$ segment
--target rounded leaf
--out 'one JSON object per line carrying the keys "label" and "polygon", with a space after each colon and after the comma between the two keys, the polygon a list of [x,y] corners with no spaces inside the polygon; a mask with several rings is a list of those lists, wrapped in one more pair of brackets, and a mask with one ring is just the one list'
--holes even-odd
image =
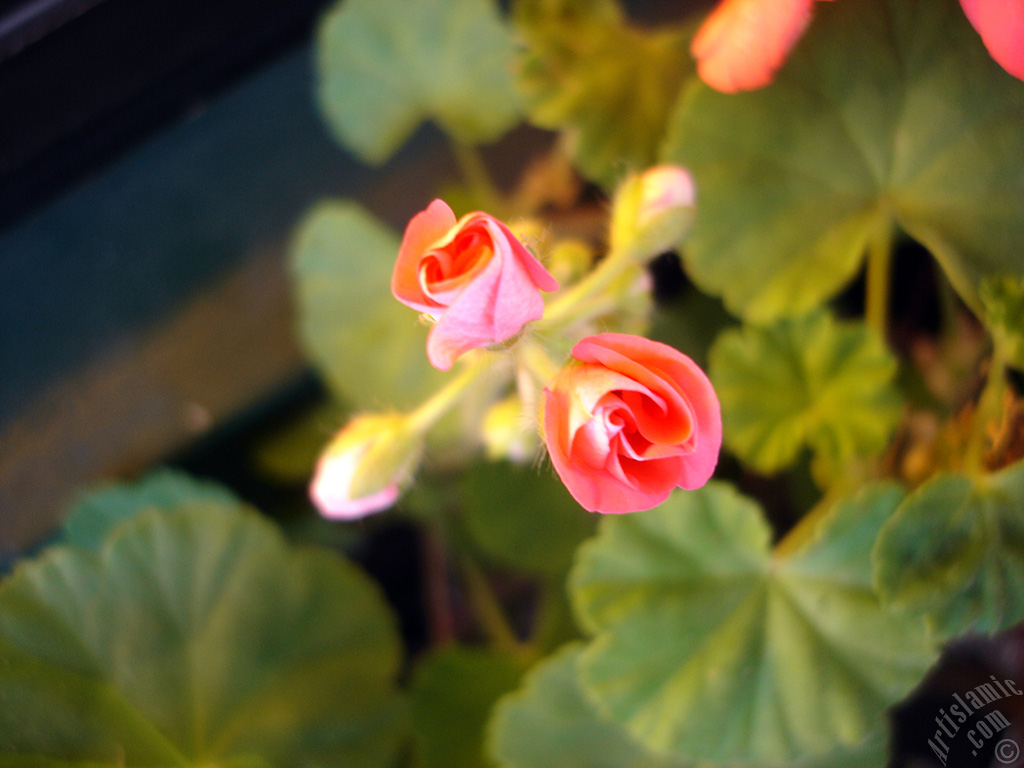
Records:
{"label": "rounded leaf", "polygon": [[706,291],[721,296],[732,311],[758,323],[810,310],[840,290],[859,270],[870,237],[893,222],[932,252],[961,296],[977,309],[977,283],[988,274],[1022,274],[1019,243],[1024,242],[1024,148],[1019,129],[1024,119],[1024,84],[1002,71],[990,57],[955,0],[860,0],[815,4],[813,22],[769,88],[728,96],[696,82],[686,91],[672,121],[663,161],[686,165],[694,175],[701,202],[685,256],[690,276]]}
{"label": "rounded leaf", "polygon": [[886,613],[872,589],[870,552],[878,530],[904,495],[893,485],[876,486],[833,508],[808,541],[787,556],[769,551],[769,531],[759,507],[723,483],[714,482],[699,491],[678,495],[646,514],[602,519],[597,537],[582,548],[570,582],[577,613],[594,638],[580,658],[581,684],[600,708],[656,753],[694,760],[772,764],[821,757],[835,749],[853,749],[885,728],[885,710],[918,683],[934,657],[920,620]]}
{"label": "rounded leaf", "polygon": [[722,404],[724,435],[727,447],[758,472],[771,473],[794,465],[804,445],[814,450],[818,474],[827,476],[852,459],[869,455],[884,448],[898,420],[901,401],[893,385],[898,363],[881,340],[861,323],[836,323],[830,315],[820,313],[798,319],[784,319],[768,327],[745,327],[722,332],[710,352],[710,375]]}
{"label": "rounded leaf", "polygon": [[290,550],[277,530],[254,513],[203,503],[175,511],[151,510],[115,528],[100,552],[58,547],[20,565],[0,586],[0,695],[0,740],[7,753],[25,760],[116,766],[176,766],[197,764],[303,766],[330,764],[383,768],[393,761],[403,734],[403,707],[393,685],[400,658],[394,620],[372,581],[328,551]]}

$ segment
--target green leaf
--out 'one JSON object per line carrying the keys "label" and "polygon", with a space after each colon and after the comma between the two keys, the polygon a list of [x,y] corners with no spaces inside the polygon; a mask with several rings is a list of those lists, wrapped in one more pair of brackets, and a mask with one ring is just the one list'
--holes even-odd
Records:
{"label": "green leaf", "polygon": [[982,282],[980,294],[985,320],[993,335],[996,345],[1009,364],[1024,371],[1024,278],[1003,277],[988,277]]}
{"label": "green leaf", "polygon": [[642,169],[654,163],[664,135],[669,113],[684,77],[693,70],[688,50],[689,34],[676,29],[649,31],[630,25],[615,1],[585,2],[578,0],[519,0],[514,4],[516,29],[526,44],[518,65],[518,85],[526,103],[530,121],[541,127],[562,130],[569,140],[576,164],[585,175],[610,187],[628,171]]}
{"label": "green leaf", "polygon": [[[541,662],[526,676],[524,685],[516,692],[502,699],[494,711],[489,729],[489,751],[502,768],[697,768],[697,764],[677,757],[656,755],[645,750],[623,727],[601,713],[586,697],[578,681],[577,664],[584,645],[571,643]],[[851,750],[831,753],[825,757],[787,763],[784,768],[885,768],[887,755],[884,741],[877,740]]]}
{"label": "green leaf", "polygon": [[1024,120],[1024,86],[994,63],[955,0],[863,0],[816,4],[813,22],[771,87],[752,92],[727,96],[698,83],[688,89],[672,122],[664,159],[691,167],[698,187],[698,216],[686,250],[691,277],[708,292],[723,296],[727,307],[748,319],[761,322],[814,308],[842,288],[859,269],[869,239],[894,223],[933,252],[958,292],[977,309],[977,283],[988,274],[1023,274],[1019,244],[1024,241],[1024,147],[1019,130]]}
{"label": "green leaf", "polygon": [[897,423],[901,401],[893,385],[898,363],[880,339],[861,323],[838,323],[829,314],[817,313],[800,319],[783,319],[769,327],[746,327],[721,333],[710,352],[710,377],[721,400],[726,447],[759,472],[770,473],[794,465],[804,445],[815,451],[815,475],[830,475],[853,458],[867,456],[883,448]]}
{"label": "green leaf", "polygon": [[484,554],[498,563],[545,575],[561,575],[567,571],[577,546],[593,532],[595,524],[594,516],[582,510],[552,472],[539,472],[535,467],[519,465],[508,462],[492,463],[477,463],[467,470],[461,481],[465,525],[473,540]]}
{"label": "green leaf", "polygon": [[886,613],[872,588],[870,551],[878,530],[904,495],[895,485],[874,486],[831,509],[810,537],[788,554],[769,550],[770,531],[760,508],[727,485],[714,482],[697,492],[673,495],[664,505],[643,514],[607,517],[600,522],[599,535],[581,548],[570,584],[580,622],[595,636],[580,658],[581,683],[599,707],[655,752],[687,759],[782,764],[856,747],[884,728],[884,711],[920,680],[934,656],[920,620]]}
{"label": "green leaf", "polygon": [[256,514],[225,505],[197,504],[171,512],[152,509],[116,527],[99,553],[70,547],[52,547],[36,560],[23,562],[0,586],[0,745],[18,764],[113,766],[312,766],[325,764],[383,768],[392,762],[402,738],[404,707],[392,684],[400,658],[394,621],[375,586],[361,572],[325,551],[288,549],[277,529]]}
{"label": "green leaf", "polygon": [[419,321],[417,313],[393,299],[389,288],[399,244],[398,239],[355,203],[333,202],[319,205],[302,221],[292,245],[291,255],[301,338],[312,360],[326,378],[334,394],[360,409],[411,408],[440,386],[445,375],[429,366],[426,355],[427,327]]}
{"label": "green leaf", "polygon": [[343,0],[323,17],[317,36],[318,96],[323,114],[341,142],[365,161],[378,165],[389,159],[423,121],[433,120],[458,141],[473,144],[496,139],[516,123],[520,114],[511,74],[512,42],[492,0]]}
{"label": "green leaf", "polygon": [[874,552],[876,584],[883,598],[895,609],[916,617],[924,615],[931,630],[942,640],[969,632],[997,633],[1024,619],[1024,476],[1024,463],[1018,463],[1000,471],[974,480],[961,475],[938,475],[919,488],[901,504],[889,522],[882,529]]}
{"label": "green leaf", "polygon": [[652,755],[630,737],[625,729],[599,713],[587,700],[577,681],[576,666],[582,647],[581,643],[570,643],[529,671],[521,689],[501,700],[494,712],[489,729],[488,747],[495,761],[504,768],[682,768],[688,763]]}
{"label": "green leaf", "polygon": [[98,551],[109,532],[120,523],[150,509],[171,510],[196,504],[209,504],[227,507],[241,507],[244,503],[228,489],[213,482],[196,479],[183,472],[168,468],[162,468],[151,472],[136,482],[129,484],[112,484],[87,492],[73,505],[62,529],[62,541],[73,546]]}
{"label": "green leaf", "polygon": [[522,672],[521,662],[510,656],[496,651],[455,646],[449,646],[433,652],[421,662],[414,677],[411,690],[411,710],[419,767],[424,768],[483,768],[489,764],[483,753],[484,728],[493,705],[502,695],[516,687]]}

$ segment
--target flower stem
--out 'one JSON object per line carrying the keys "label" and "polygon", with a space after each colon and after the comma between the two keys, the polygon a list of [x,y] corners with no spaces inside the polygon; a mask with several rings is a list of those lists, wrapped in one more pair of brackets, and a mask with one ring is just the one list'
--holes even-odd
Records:
{"label": "flower stem", "polygon": [[521,653],[521,646],[507,619],[499,601],[485,575],[476,563],[469,557],[464,555],[461,559],[463,578],[466,594],[474,615],[485,633],[497,649],[515,654]]}
{"label": "flower stem", "polygon": [[475,146],[449,136],[449,142],[465,183],[469,186],[471,191],[485,209],[495,215],[501,216],[504,206],[504,199],[491,177],[479,149]]}
{"label": "flower stem", "polygon": [[558,326],[567,320],[574,319],[579,307],[600,294],[626,273],[631,268],[637,268],[636,254],[627,246],[618,250],[614,250],[581,280],[555,299],[545,312],[544,318],[537,323],[538,329],[544,330]]}
{"label": "flower stem", "polygon": [[974,414],[971,434],[964,455],[964,467],[970,474],[980,474],[984,469],[984,460],[987,449],[987,426],[997,418],[1001,410],[1006,386],[1006,360],[998,343],[994,348],[987,379]]}
{"label": "flower stem", "polygon": [[551,358],[544,348],[531,340],[519,345],[517,355],[523,367],[543,386],[553,379],[558,373],[560,368]]}
{"label": "flower stem", "polygon": [[456,636],[448,592],[447,556],[443,537],[437,530],[429,529],[424,532],[422,540],[422,552],[425,581],[425,595],[429,608],[429,617],[430,640],[433,645],[440,645],[453,641]]}
{"label": "flower stem", "polygon": [[867,325],[878,334],[883,341],[887,339],[893,237],[893,227],[888,222],[876,229],[868,244],[866,284],[866,302],[865,313]]}
{"label": "flower stem", "polygon": [[463,369],[459,373],[408,415],[408,428],[414,432],[426,432],[451,408],[459,401],[464,392],[490,369],[496,358],[494,354],[481,350],[468,357]]}

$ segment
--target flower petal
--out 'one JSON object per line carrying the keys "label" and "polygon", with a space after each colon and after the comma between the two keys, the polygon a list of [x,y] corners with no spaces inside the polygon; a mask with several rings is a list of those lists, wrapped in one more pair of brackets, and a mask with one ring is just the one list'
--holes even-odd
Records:
{"label": "flower petal", "polygon": [[969,20],[979,34],[993,59],[1010,74],[1019,79],[1024,80],[1024,0],[961,0],[962,7]]}
{"label": "flower petal", "polygon": [[457,221],[453,211],[443,200],[435,199],[425,210],[415,215],[405,230],[392,278],[392,294],[401,302],[420,311],[430,312],[440,306],[424,294],[420,282],[420,259],[430,250],[431,246],[446,235],[455,225]]}
{"label": "flower petal", "polygon": [[691,50],[698,63],[698,72],[703,81],[717,90],[728,93],[757,89],[769,84],[810,21],[813,0],[723,0],[705,21],[693,41]]}

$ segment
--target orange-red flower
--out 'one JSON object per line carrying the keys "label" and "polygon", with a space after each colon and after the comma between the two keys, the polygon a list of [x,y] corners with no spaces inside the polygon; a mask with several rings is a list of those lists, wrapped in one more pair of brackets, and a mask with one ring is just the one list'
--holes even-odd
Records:
{"label": "orange-red flower", "polygon": [[519,333],[525,324],[542,316],[544,303],[539,291],[556,291],[558,283],[501,222],[486,213],[471,213],[457,220],[450,207],[441,200],[436,200],[412,219],[405,232],[392,278],[392,292],[399,301],[434,318],[436,322],[428,336],[427,353],[432,366],[447,371],[460,355],[472,349],[506,341]]}
{"label": "orange-red flower", "polygon": [[665,500],[674,488],[697,489],[709,480],[717,463],[722,437],[720,404],[708,378],[690,358],[668,345],[627,334],[605,333],[583,339],[572,350],[573,359],[546,388],[543,419],[545,441],[555,469],[574,498],[587,510],[605,513],[623,513],[652,508]]}
{"label": "orange-red flower", "polygon": [[993,59],[1009,73],[1024,81],[1024,0],[961,0],[961,5],[967,17],[978,33]]}
{"label": "orange-red flower", "polygon": [[723,0],[705,21],[693,41],[691,50],[698,63],[698,73],[706,83],[717,90],[728,93],[760,88],[769,84],[810,21],[814,0]]}

